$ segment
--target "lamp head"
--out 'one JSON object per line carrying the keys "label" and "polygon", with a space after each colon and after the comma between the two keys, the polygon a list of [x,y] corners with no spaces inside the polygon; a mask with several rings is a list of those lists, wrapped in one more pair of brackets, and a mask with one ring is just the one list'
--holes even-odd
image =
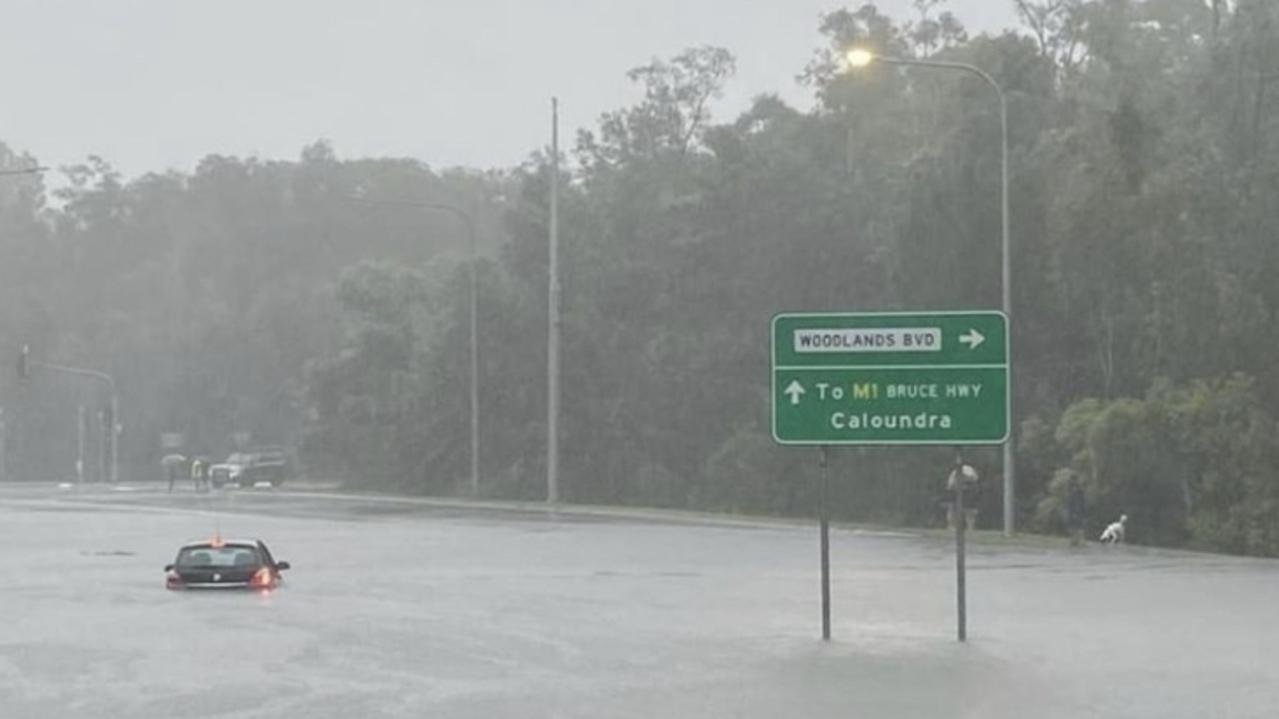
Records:
{"label": "lamp head", "polygon": [[862,68],[871,64],[875,60],[875,55],[867,49],[854,47],[846,52],[845,59],[850,68]]}

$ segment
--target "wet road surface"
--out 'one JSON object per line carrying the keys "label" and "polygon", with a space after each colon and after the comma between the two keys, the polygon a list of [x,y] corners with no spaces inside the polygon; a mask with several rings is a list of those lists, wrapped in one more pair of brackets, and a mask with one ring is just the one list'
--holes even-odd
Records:
{"label": "wet road surface", "polygon": [[[937,537],[834,530],[832,534],[834,642],[820,642],[816,528],[781,526],[742,527],[499,511],[270,491],[199,494],[8,486],[0,488],[0,612],[0,715],[7,717],[605,717],[1273,717],[1279,704],[1279,563],[1125,547],[1076,549],[970,545],[968,645],[954,642],[953,547]],[[181,543],[218,532],[227,537],[262,537],[292,568],[282,589],[269,595],[166,592],[161,571]]]}

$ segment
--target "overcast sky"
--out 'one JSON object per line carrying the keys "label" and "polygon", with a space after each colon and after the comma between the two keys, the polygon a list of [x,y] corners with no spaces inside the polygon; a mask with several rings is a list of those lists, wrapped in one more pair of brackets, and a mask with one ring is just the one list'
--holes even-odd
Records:
{"label": "overcast sky", "polygon": [[[327,137],[342,157],[373,155],[414,156],[434,166],[498,167],[516,164],[548,140],[550,95],[560,96],[563,142],[570,143],[576,127],[592,125],[600,113],[635,102],[639,94],[623,73],[655,57],[668,57],[691,45],[710,44],[728,47],[738,58],[738,73],[715,110],[722,120],[745,108],[752,96],[776,91],[797,105],[808,106],[808,93],[793,80],[820,44],[818,16],[842,5],[834,0],[113,0],[0,0],[0,141],[34,154],[46,165],[63,165],[99,153],[128,176],[174,168],[187,170],[208,153],[294,158],[304,144]],[[948,6],[974,32],[1012,26],[1011,0],[951,0]],[[879,7],[897,18],[911,17],[910,0],[881,0]]]}

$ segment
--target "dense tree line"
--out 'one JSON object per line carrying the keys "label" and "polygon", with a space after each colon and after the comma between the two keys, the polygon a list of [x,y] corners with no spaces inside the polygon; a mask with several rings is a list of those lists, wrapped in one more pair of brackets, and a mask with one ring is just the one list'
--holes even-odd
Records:
{"label": "dense tree line", "polygon": [[[1014,418],[1021,523],[1057,532],[1067,482],[1082,480],[1095,527],[1125,511],[1135,541],[1279,554],[1279,435],[1271,408],[1279,397],[1279,282],[1279,6],[1269,0],[1018,0],[1024,32],[970,37],[958,19],[923,0],[911,22],[895,23],[871,6],[829,13],[819,25],[822,46],[801,76],[818,101],[808,112],[766,95],[730,122],[715,122],[709,112],[735,61],[722,48],[695,48],[630,72],[644,99],[607,115],[575,141],[561,189],[563,328],[562,493],[570,500],[793,514],[813,510],[816,451],[776,447],[768,433],[768,325],[775,311],[999,307],[999,110],[988,87],[965,76],[883,66],[852,72],[841,65],[842,49],[861,43],[888,54],[970,62],[988,70],[1008,94],[1012,167]],[[69,184],[49,201],[38,179],[0,179],[0,350],[10,357],[24,341],[44,357],[113,371],[122,386],[125,456],[134,472],[151,471],[160,431],[180,431],[210,452],[226,451],[235,432],[299,446],[309,472],[362,487],[436,493],[465,492],[469,467],[467,254],[457,218],[420,208],[372,205],[359,197],[452,204],[474,215],[479,229],[481,492],[493,497],[542,497],[546,425],[547,155],[504,172],[436,171],[415,160],[341,160],[322,142],[289,163],[210,156],[191,174],[150,175],[126,183],[101,159],[69,170]],[[846,519],[935,524],[948,454],[945,450],[867,448],[835,452],[835,512]],[[11,472],[46,476],[66,469],[68,411],[101,395],[47,376],[19,384],[7,372],[0,384]],[[980,449],[983,524],[1000,514],[998,453]],[[3,167],[25,162],[5,151]]]}

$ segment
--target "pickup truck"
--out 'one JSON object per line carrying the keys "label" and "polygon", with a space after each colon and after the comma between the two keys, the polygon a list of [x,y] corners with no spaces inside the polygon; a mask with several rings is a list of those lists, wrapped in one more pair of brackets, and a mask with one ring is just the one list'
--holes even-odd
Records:
{"label": "pickup truck", "polygon": [[234,453],[224,462],[212,466],[209,470],[209,480],[213,488],[221,488],[228,485],[235,485],[242,488],[251,487],[261,482],[267,482],[271,487],[279,486],[284,480],[288,472],[289,464],[286,451],[281,448],[270,447]]}

